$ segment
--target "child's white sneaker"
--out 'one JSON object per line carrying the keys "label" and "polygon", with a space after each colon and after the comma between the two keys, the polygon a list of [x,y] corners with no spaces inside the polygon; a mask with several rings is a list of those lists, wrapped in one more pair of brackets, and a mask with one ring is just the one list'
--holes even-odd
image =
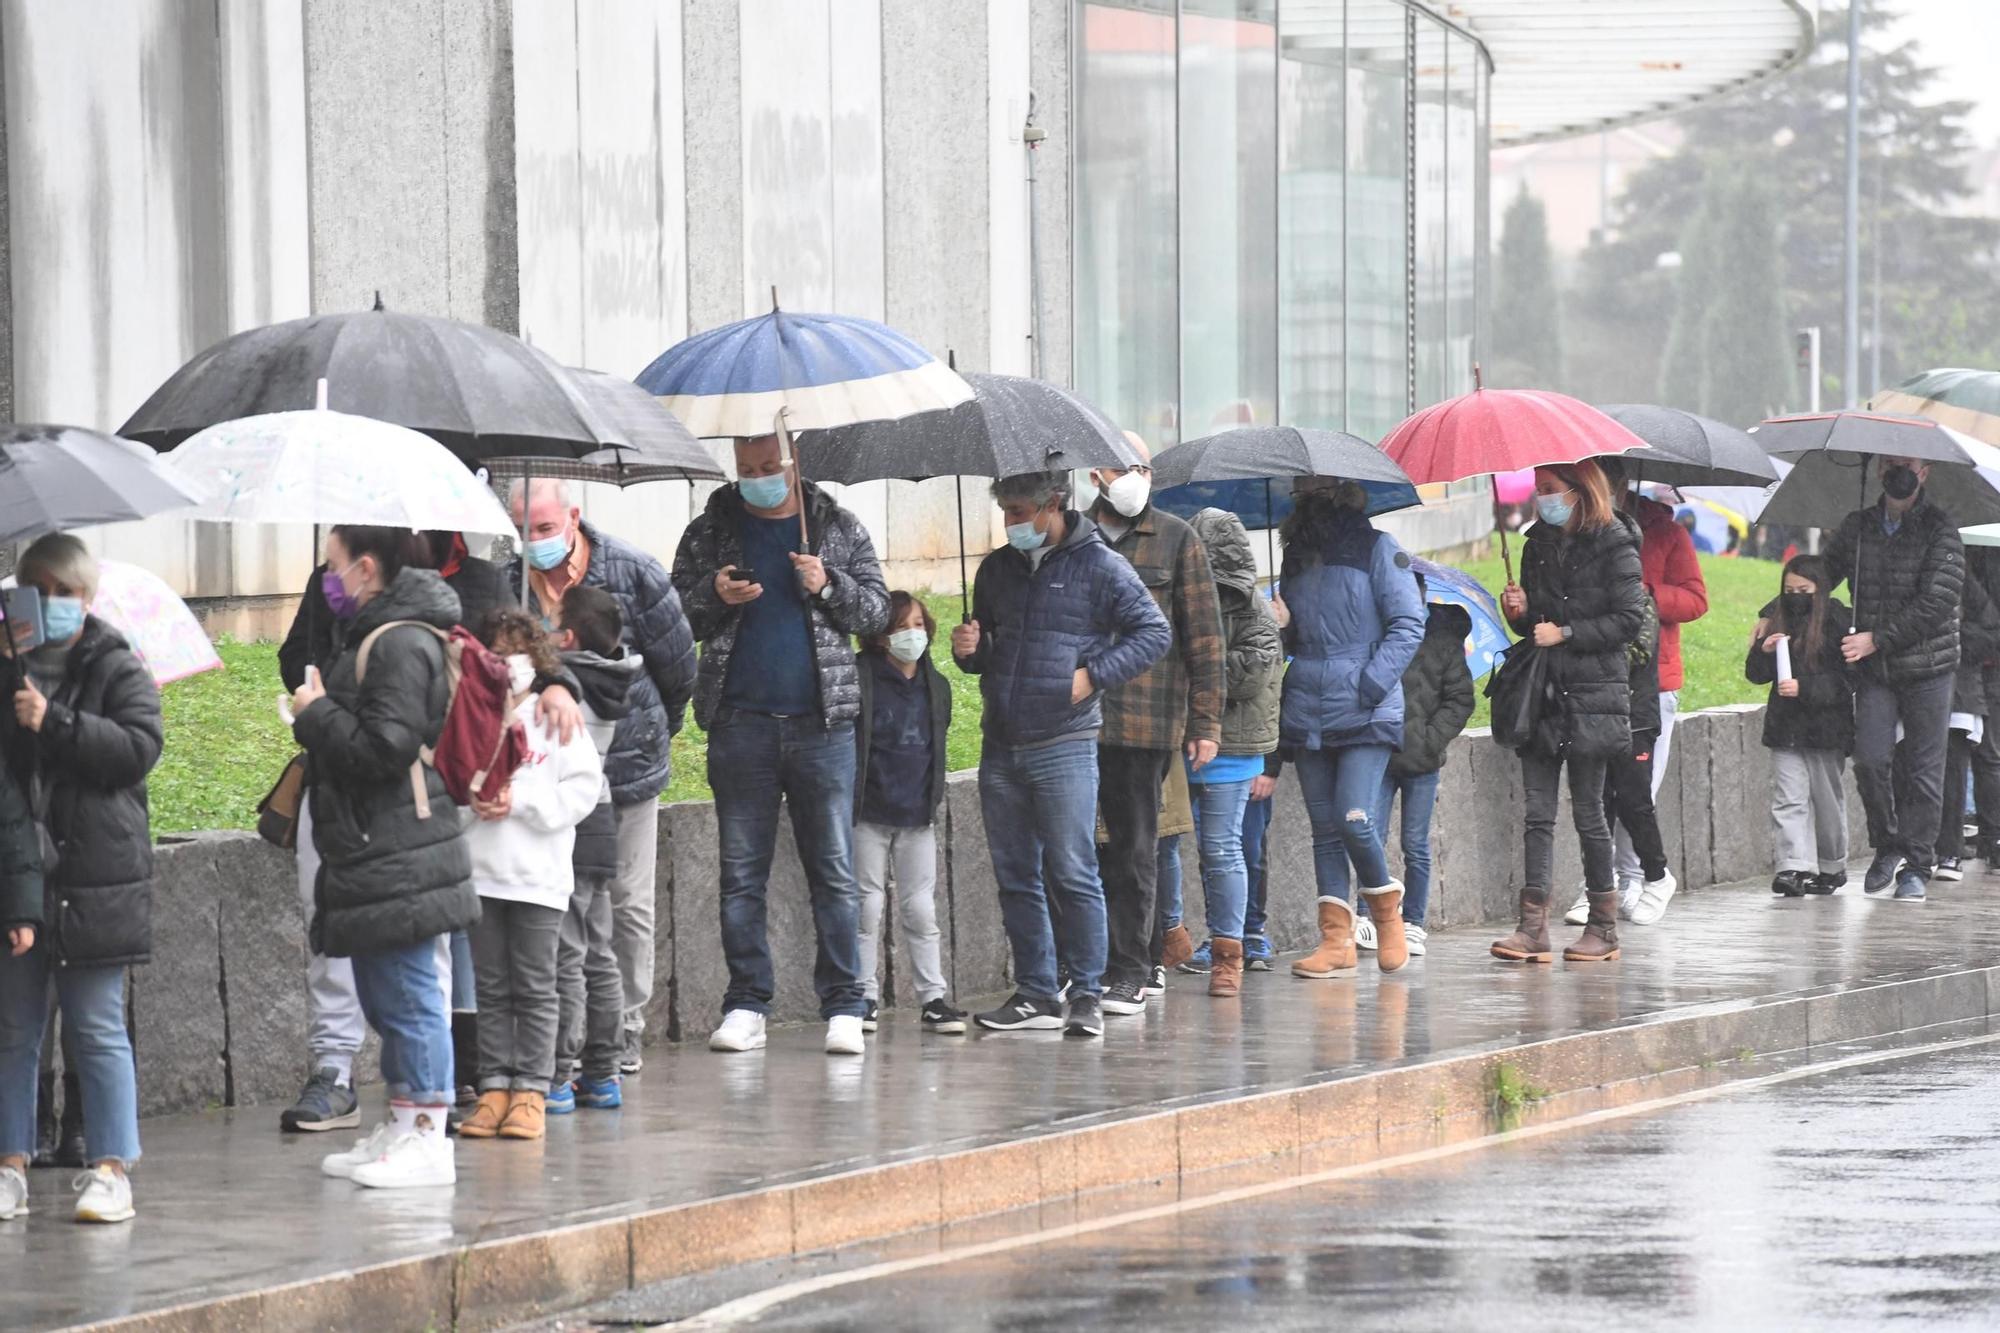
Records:
{"label": "child's white sneaker", "polygon": [[135,1215],[129,1178],[108,1165],[101,1164],[76,1178],[75,1188],[81,1190],[74,1216],[79,1223],[120,1223],[132,1219]]}
{"label": "child's white sneaker", "polygon": [[440,1127],[431,1132],[403,1134],[395,1139],[384,1154],[377,1159],[355,1167],[351,1176],[354,1183],[368,1188],[385,1189],[436,1187],[456,1184],[454,1143]]}
{"label": "child's white sneaker", "polygon": [[729,1010],[722,1023],[709,1038],[709,1050],[720,1052],[745,1052],[762,1048],[766,1045],[766,1017],[760,1013],[743,1009]]}
{"label": "child's white sneaker", "polygon": [[824,1050],[830,1054],[859,1055],[865,1054],[865,1040],[862,1017],[858,1015],[836,1015],[828,1020]]}
{"label": "child's white sneaker", "polygon": [[29,1213],[27,1178],[22,1171],[13,1167],[0,1167],[0,1220],[9,1220]]}
{"label": "child's white sneaker", "polygon": [[320,1168],[324,1175],[340,1179],[351,1179],[356,1168],[365,1163],[377,1160],[386,1152],[395,1135],[392,1122],[384,1121],[347,1150],[322,1157]]}
{"label": "child's white sneaker", "polygon": [[1405,937],[1408,955],[1415,957],[1424,956],[1426,952],[1427,932],[1424,927],[1405,922]]}

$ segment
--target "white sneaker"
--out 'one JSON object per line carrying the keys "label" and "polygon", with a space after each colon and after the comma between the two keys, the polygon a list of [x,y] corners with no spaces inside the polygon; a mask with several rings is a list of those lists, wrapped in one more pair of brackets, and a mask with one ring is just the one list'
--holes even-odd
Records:
{"label": "white sneaker", "polygon": [[1629,918],[1632,923],[1638,925],[1653,925],[1661,920],[1678,887],[1675,877],[1669,870],[1658,880],[1650,881],[1645,884]]}
{"label": "white sneaker", "polygon": [[9,1220],[29,1213],[27,1178],[21,1170],[11,1167],[0,1167],[0,1220]]}
{"label": "white sneaker", "polygon": [[1587,884],[1580,884],[1578,896],[1563,918],[1568,925],[1585,925],[1588,919],[1588,895]]}
{"label": "white sneaker", "polygon": [[1353,928],[1353,938],[1357,948],[1370,951],[1378,949],[1378,940],[1375,925],[1371,918],[1362,913],[1356,913]]}
{"label": "white sneaker", "polygon": [[860,1015],[836,1015],[828,1020],[824,1049],[828,1054],[861,1055],[865,1053],[865,1040]]}
{"label": "white sneaker", "polygon": [[1405,922],[1404,930],[1408,955],[1413,957],[1426,955],[1427,930],[1423,927]]}
{"label": "white sneaker", "polygon": [[396,1137],[382,1157],[356,1166],[350,1178],[359,1186],[381,1189],[416,1188],[455,1185],[455,1144],[440,1128],[430,1133],[406,1133]]}
{"label": "white sneaker", "polygon": [[1629,921],[1632,913],[1636,908],[1643,892],[1644,883],[1643,879],[1626,879],[1619,883],[1619,916]]}
{"label": "white sneaker", "polygon": [[128,1221],[135,1216],[129,1178],[106,1165],[100,1165],[76,1178],[74,1187],[81,1192],[75,1208],[75,1220],[81,1223],[116,1223]]}
{"label": "white sneaker", "polygon": [[363,1164],[377,1160],[386,1152],[395,1136],[392,1122],[383,1121],[346,1151],[330,1154],[322,1158],[320,1168],[323,1174],[337,1179],[351,1179],[355,1169]]}
{"label": "white sneaker", "polygon": [[763,1048],[767,1041],[765,1016],[750,1010],[736,1009],[728,1012],[720,1026],[712,1033],[708,1043],[710,1051],[725,1052],[745,1052]]}

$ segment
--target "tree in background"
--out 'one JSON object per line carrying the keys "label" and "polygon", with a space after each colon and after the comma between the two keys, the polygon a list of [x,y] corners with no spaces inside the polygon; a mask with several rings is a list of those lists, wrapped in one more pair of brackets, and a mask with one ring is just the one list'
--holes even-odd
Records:
{"label": "tree in background", "polygon": [[1676,306],[1662,372],[1659,402],[1745,425],[1784,409],[1793,393],[1782,282],[1782,262],[1776,202],[1760,176],[1719,165],[1706,176],[1702,204],[1681,237]]}
{"label": "tree in background", "polygon": [[1489,381],[1497,387],[1558,387],[1562,381],[1562,350],[1559,298],[1544,206],[1523,188],[1509,205],[1504,218],[1496,275],[1496,292],[1492,314],[1495,354]]}

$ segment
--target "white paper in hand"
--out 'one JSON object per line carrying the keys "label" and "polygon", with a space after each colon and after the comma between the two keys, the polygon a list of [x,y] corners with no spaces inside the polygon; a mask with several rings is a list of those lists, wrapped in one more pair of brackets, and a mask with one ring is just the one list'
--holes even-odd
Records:
{"label": "white paper in hand", "polygon": [[1789,636],[1779,638],[1776,647],[1776,666],[1777,680],[1781,683],[1794,679],[1789,648]]}

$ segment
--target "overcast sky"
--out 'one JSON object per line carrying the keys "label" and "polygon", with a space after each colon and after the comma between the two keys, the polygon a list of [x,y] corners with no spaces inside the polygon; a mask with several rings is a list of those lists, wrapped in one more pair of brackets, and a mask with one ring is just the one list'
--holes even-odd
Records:
{"label": "overcast sky", "polygon": [[1900,0],[1905,16],[1897,35],[1919,43],[1927,62],[1940,67],[1941,77],[1934,87],[1941,96],[1971,101],[1977,106],[1968,123],[1976,141],[1985,146],[2000,143],[2000,0]]}

